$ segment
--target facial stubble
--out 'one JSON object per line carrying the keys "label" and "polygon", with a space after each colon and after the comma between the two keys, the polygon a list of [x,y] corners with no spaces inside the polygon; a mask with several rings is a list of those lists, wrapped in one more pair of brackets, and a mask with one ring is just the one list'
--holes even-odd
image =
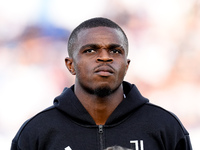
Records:
{"label": "facial stubble", "polygon": [[102,98],[110,95],[116,91],[120,86],[122,84],[117,85],[113,90],[109,85],[100,86],[95,88],[89,87],[91,86],[86,86],[81,82],[79,82],[81,87],[88,93],[92,95],[95,95]]}

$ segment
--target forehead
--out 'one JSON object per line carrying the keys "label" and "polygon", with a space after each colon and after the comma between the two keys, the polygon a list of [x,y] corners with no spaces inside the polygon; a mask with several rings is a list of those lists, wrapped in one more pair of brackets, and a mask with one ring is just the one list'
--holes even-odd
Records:
{"label": "forehead", "polygon": [[125,40],[124,36],[120,30],[112,28],[106,27],[96,27],[94,28],[84,29],[79,32],[77,36],[77,43],[76,41],[77,46],[82,46],[88,44],[96,44],[105,45],[114,44],[118,44],[124,47],[125,49]]}

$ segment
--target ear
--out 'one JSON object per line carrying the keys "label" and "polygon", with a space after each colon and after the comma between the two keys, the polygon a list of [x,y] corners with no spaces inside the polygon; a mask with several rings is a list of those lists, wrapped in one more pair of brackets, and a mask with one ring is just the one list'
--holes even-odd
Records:
{"label": "ear", "polygon": [[127,59],[126,70],[125,75],[127,72],[128,68],[131,61],[130,59]]}
{"label": "ear", "polygon": [[76,75],[76,72],[75,72],[73,59],[69,57],[65,58],[65,64],[69,71],[72,75]]}

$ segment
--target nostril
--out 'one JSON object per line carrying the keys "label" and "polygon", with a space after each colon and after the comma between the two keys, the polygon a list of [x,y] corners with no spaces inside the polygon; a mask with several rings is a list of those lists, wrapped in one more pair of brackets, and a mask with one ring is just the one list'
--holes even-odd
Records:
{"label": "nostril", "polygon": [[114,59],[110,59],[106,61],[111,62],[114,61],[112,60]]}
{"label": "nostril", "polygon": [[111,58],[97,58],[97,61],[102,62],[112,62],[114,60]]}
{"label": "nostril", "polygon": [[104,60],[100,59],[97,59],[97,61],[101,61],[100,62]]}

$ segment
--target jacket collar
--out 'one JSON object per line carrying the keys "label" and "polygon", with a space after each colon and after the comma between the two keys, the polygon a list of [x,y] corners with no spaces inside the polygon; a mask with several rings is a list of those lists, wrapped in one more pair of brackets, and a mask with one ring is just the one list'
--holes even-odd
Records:
{"label": "jacket collar", "polygon": [[[76,96],[73,91],[74,85],[73,86],[69,88],[65,88],[61,94],[62,95],[60,95],[54,99],[54,106],[61,111],[65,113],[65,115],[73,120],[73,121],[82,125],[95,125],[94,121],[87,111],[80,102]],[[129,115],[135,111],[143,105],[148,102],[148,100],[142,96],[135,85],[124,81],[123,84],[124,93],[126,97],[118,106],[107,120],[105,125],[113,125],[117,124],[126,119]]]}

